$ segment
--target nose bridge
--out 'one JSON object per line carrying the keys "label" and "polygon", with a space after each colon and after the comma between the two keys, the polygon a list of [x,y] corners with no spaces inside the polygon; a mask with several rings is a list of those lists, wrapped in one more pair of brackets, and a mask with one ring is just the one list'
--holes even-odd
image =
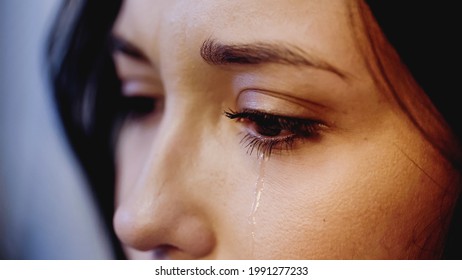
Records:
{"label": "nose bridge", "polygon": [[147,176],[156,181],[158,186],[174,184],[176,189],[183,189],[187,180],[193,180],[194,168],[197,167],[197,163],[194,159],[198,158],[204,147],[200,142],[203,138],[201,128],[187,116],[190,114],[172,114],[166,116],[167,120],[163,123],[156,140],[151,144],[149,158],[146,164],[146,169]]}
{"label": "nose bridge", "polygon": [[203,128],[192,118],[188,118],[188,114],[169,113],[165,115],[157,133],[153,140],[142,171],[131,191],[122,199],[115,216],[115,223],[116,231],[123,241],[133,247],[143,250],[153,249],[166,244],[178,248],[195,256],[203,255],[211,249],[213,242],[213,235],[204,210],[200,201],[206,189],[207,180],[204,180],[201,166],[206,159],[200,156],[208,146],[203,144]]}
{"label": "nose bridge", "polygon": [[221,112],[219,106],[204,106],[204,101],[200,98],[193,98],[189,96],[202,96],[206,98],[210,98],[204,91],[191,85],[189,81],[181,81],[177,83],[184,83],[184,86],[171,86],[166,88],[171,92],[171,97],[167,100],[164,118],[155,139],[152,143],[148,160],[146,167],[155,181],[161,181],[174,184],[179,189],[188,190],[199,181],[204,182],[204,174],[214,170],[218,170],[221,163],[219,153],[224,151],[220,147],[218,134]]}

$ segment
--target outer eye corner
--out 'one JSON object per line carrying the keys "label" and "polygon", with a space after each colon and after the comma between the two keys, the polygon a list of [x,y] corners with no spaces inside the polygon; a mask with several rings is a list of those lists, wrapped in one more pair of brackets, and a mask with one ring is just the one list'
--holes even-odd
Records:
{"label": "outer eye corner", "polygon": [[229,108],[223,111],[223,115],[227,118],[232,119],[230,120],[235,119],[237,118],[237,116],[238,113],[237,112]]}

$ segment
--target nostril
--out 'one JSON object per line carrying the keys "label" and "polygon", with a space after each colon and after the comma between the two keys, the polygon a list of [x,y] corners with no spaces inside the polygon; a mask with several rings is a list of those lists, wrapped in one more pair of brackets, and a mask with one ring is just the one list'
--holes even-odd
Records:
{"label": "nostril", "polygon": [[157,260],[166,260],[171,259],[171,253],[174,251],[178,251],[178,248],[174,246],[168,245],[161,245],[153,250],[153,258]]}
{"label": "nostril", "polygon": [[215,236],[210,224],[205,217],[187,214],[185,208],[180,206],[173,208],[170,205],[179,205],[171,201],[171,197],[165,196],[159,198],[158,196],[155,203],[148,199],[142,200],[128,200],[124,203],[120,203],[116,209],[113,222],[115,231],[120,240],[123,244],[125,250],[132,249],[138,252],[145,252],[144,257],[159,259],[198,259],[203,258],[211,254],[215,247]]}

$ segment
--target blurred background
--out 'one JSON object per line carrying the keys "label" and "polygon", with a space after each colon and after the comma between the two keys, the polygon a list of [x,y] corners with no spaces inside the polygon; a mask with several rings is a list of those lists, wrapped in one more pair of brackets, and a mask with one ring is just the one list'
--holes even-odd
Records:
{"label": "blurred background", "polygon": [[55,111],[48,81],[45,57],[47,35],[61,1],[57,0],[5,0],[0,2],[0,259],[113,259],[113,253],[90,193],[65,138]]}

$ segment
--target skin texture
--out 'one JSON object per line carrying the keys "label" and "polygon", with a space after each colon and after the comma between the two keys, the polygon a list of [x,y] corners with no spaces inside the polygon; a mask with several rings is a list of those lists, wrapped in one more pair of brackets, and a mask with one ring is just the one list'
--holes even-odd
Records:
{"label": "skin texture", "polygon": [[[354,1],[317,0],[238,0],[234,1],[214,0],[189,1],[183,0],[127,0],[112,32],[136,47],[144,56],[135,58],[120,52],[113,53],[118,73],[123,83],[123,94],[129,98],[143,96],[157,100],[157,108],[144,117],[127,120],[121,132],[117,148],[117,191],[114,227],[130,258],[230,259],[384,259],[431,258],[438,256],[444,221],[450,207],[445,196],[454,174],[449,165],[412,124],[405,113],[379,90],[365,64],[351,21],[356,6]],[[239,111],[251,109],[284,116],[321,121],[317,137],[298,139],[289,147],[274,149],[270,157],[254,149],[251,153],[243,137],[248,133],[258,136],[258,127],[253,121],[225,118],[224,111]],[[204,61],[200,51],[204,42],[211,39],[222,44],[277,44],[301,50],[316,66],[270,63],[213,65]]]}

